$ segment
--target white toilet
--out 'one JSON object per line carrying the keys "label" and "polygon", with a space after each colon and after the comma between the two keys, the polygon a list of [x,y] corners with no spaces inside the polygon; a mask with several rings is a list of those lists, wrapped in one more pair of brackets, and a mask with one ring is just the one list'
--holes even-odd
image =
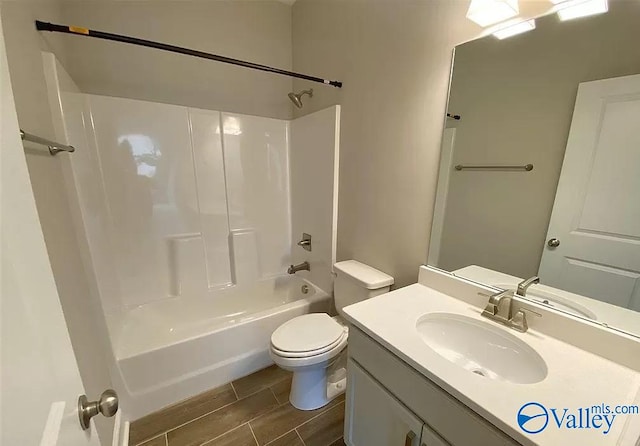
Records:
{"label": "white toilet", "polygon": [[279,367],[293,372],[293,380],[289,399],[293,406],[302,410],[312,410],[324,406],[346,389],[346,357],[340,354],[344,351],[347,344],[348,328],[341,318],[343,308],[347,306],[388,292],[395,279],[391,276],[354,260],[337,262],[333,267],[336,274],[334,285],[335,306],[340,316],[332,317],[325,313],[313,313],[297,317],[288,321],[275,330],[272,335],[270,353],[273,360]]}

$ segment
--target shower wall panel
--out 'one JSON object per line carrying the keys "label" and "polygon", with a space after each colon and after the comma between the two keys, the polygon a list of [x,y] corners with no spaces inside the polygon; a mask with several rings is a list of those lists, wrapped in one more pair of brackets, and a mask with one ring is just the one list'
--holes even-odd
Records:
{"label": "shower wall panel", "polygon": [[227,187],[229,203],[229,224],[234,238],[242,238],[243,242],[234,243],[234,246],[247,246],[247,242],[253,232],[256,248],[252,252],[243,252],[244,263],[251,260],[251,256],[258,255],[257,262],[262,276],[272,276],[284,273],[290,263],[290,220],[288,148],[286,121],[253,116],[222,113],[222,120],[224,139],[224,156],[227,178]]}
{"label": "shower wall panel", "polygon": [[[297,263],[307,260],[311,265],[311,271],[300,273],[327,292],[331,292],[333,283],[333,265],[336,261],[338,188],[340,116],[340,106],[336,105],[304,116],[291,121],[291,152],[290,156],[291,172],[291,192],[293,260]],[[295,245],[301,238],[304,232],[312,235],[312,251],[308,252]]]}
{"label": "shower wall panel", "polygon": [[115,262],[114,245],[111,240],[110,220],[97,150],[92,132],[86,132],[92,127],[88,96],[80,93],[62,92],[60,98],[61,111],[64,118],[64,131],[69,142],[78,149],[68,159],[65,170],[68,190],[75,196],[76,204],[71,208],[77,211],[78,224],[83,227],[86,243],[84,264],[87,269],[91,268],[91,276],[94,280],[97,293],[100,297],[103,310],[108,320],[119,318],[123,310],[122,291]]}
{"label": "shower wall panel", "polygon": [[[109,252],[121,294],[119,301],[126,308],[173,296],[201,294],[209,289],[228,286],[241,280],[250,281],[283,273],[290,260],[290,222],[287,121],[198,109],[119,98],[91,95],[77,95],[86,102],[81,116],[65,117],[67,128],[84,122],[85,139],[78,144],[78,151],[83,153],[73,164],[76,185],[84,214],[107,227],[97,231],[90,231],[85,220],[85,230],[97,257],[103,257]],[[237,267],[244,267],[244,273],[236,274]],[[109,245],[107,251],[98,245]],[[97,275],[103,274],[96,265]]]}
{"label": "shower wall panel", "polygon": [[[192,271],[190,267],[204,266],[204,251],[200,243],[200,253],[188,246],[189,240],[201,236],[195,178],[188,119],[185,108],[177,106],[101,96],[90,96],[90,103],[107,204],[109,209],[117,269],[126,304],[140,304],[171,295],[181,294],[180,260],[188,262],[187,271]],[[195,256],[201,257],[196,261],[189,261]]]}
{"label": "shower wall panel", "polygon": [[200,222],[206,257],[206,268],[209,286],[222,286],[232,282],[230,267],[229,224],[222,143],[220,128],[221,113],[217,111],[190,109],[189,116],[195,165],[195,174],[198,197]]}

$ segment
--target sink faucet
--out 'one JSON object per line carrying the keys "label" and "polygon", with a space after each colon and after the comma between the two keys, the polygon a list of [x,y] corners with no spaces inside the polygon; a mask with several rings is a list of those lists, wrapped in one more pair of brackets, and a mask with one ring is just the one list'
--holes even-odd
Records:
{"label": "sink faucet", "polygon": [[538,284],[540,283],[540,279],[538,276],[534,276],[521,282],[517,285],[517,291],[516,293],[521,296],[526,296],[527,289],[532,285],[534,284]]}
{"label": "sink faucet", "polygon": [[297,265],[292,265],[288,268],[287,273],[290,274],[294,274],[299,271],[304,271],[302,270],[310,271],[310,265],[308,261],[305,261]]}
{"label": "sink faucet", "polygon": [[[540,317],[541,314],[525,308],[521,308],[512,315],[512,304],[513,290],[503,290],[489,296],[489,300],[481,315],[497,322],[521,332],[526,332],[528,328],[525,311]],[[483,292],[478,294],[486,296]]]}
{"label": "sink faucet", "polygon": [[505,290],[496,293],[489,296],[489,300],[484,310],[483,309],[482,315],[491,319],[500,320],[509,320],[511,317],[511,300],[514,293],[510,290]]}

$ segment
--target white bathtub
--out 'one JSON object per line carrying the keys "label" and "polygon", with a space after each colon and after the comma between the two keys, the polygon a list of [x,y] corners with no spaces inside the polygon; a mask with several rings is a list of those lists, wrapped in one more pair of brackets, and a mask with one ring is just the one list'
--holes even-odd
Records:
{"label": "white bathtub", "polygon": [[[309,282],[293,275],[261,281],[250,287],[235,286],[211,292],[204,296],[171,298],[137,307],[127,312],[122,321],[115,354],[126,393],[127,418],[135,419],[170,404],[249,374],[272,363],[268,353],[271,333],[282,323],[296,316],[312,312],[329,312],[332,306],[330,296]],[[303,295],[302,286],[307,285],[308,293]]]}

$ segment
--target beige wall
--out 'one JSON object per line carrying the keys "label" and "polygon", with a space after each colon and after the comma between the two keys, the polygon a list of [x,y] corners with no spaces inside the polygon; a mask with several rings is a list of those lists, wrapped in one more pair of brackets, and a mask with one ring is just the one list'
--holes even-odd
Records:
{"label": "beige wall", "polygon": [[[292,88],[291,78],[207,60],[114,42],[83,38],[78,36],[64,36],[69,52],[69,62],[65,66],[83,92],[114,96],[286,119],[290,118],[292,106],[286,95]],[[292,69],[291,37],[291,7],[281,2],[267,0],[259,1],[226,0],[214,1],[84,1],[64,2],[64,22],[108,32],[129,35],[218,54],[284,69]]]}
{"label": "beige wall", "polygon": [[[44,147],[26,143],[27,163],[49,256],[65,318],[85,389],[91,398],[95,398],[104,390],[112,386],[109,374],[108,342],[105,325],[97,296],[92,296],[83,265],[66,195],[61,165],[63,156],[51,157]],[[0,7],[12,85],[20,127],[26,131],[47,138],[55,138],[53,123],[48,101],[41,50],[55,52],[60,59],[65,60],[65,52],[61,45],[60,36],[39,34],[35,29],[34,19],[57,21],[61,19],[59,4],[54,0],[44,1],[21,1],[1,2]],[[113,419],[102,419],[97,420],[98,431],[103,445],[111,444]]]}
{"label": "beige wall", "polygon": [[[298,0],[293,7],[293,23],[286,5],[258,1],[239,5],[242,11],[234,13],[230,2],[78,2],[65,5],[62,16],[55,6],[22,2],[2,7],[12,77],[21,126],[50,138],[54,132],[48,112],[39,49],[51,46],[60,57],[56,42],[63,40],[70,51],[64,65],[84,91],[284,118],[291,114],[286,95],[291,85],[291,79],[203,61],[74,36],[41,35],[33,30],[33,18],[76,24],[184,45],[286,68],[292,63],[295,70],[344,81],[343,90],[313,84],[316,94],[299,113],[304,114],[338,103],[342,104],[338,259],[355,258],[395,275],[398,287],[416,281],[418,265],[426,260],[439,156],[439,150],[453,45],[478,35],[480,29],[464,18],[468,0]],[[88,292],[72,227],[61,174],[55,157],[29,155],[29,165],[48,247],[61,296],[80,296]],[[297,90],[311,84],[294,81]]]}
{"label": "beige wall", "polygon": [[534,164],[533,172],[452,172],[447,205],[439,266],[445,269],[456,269],[473,263],[521,277],[529,277],[537,274],[562,163],[578,86],[581,82],[640,73],[638,46],[640,39],[640,1],[613,1],[608,14],[570,22],[560,22],[555,15],[539,19],[536,31],[502,41],[490,37],[465,44],[457,48],[449,110],[463,117],[457,124],[453,164]]}
{"label": "beige wall", "polygon": [[398,287],[417,281],[418,266],[426,261],[449,74],[453,45],[477,34],[479,29],[464,18],[468,2],[445,0],[413,1],[315,0],[298,0],[293,7],[293,51],[294,69],[344,81],[344,88],[340,90],[295,80],[296,90],[311,86],[315,89],[314,97],[305,101],[304,114],[337,103],[342,104],[338,232],[338,260],[353,258],[371,265],[394,276]]}

